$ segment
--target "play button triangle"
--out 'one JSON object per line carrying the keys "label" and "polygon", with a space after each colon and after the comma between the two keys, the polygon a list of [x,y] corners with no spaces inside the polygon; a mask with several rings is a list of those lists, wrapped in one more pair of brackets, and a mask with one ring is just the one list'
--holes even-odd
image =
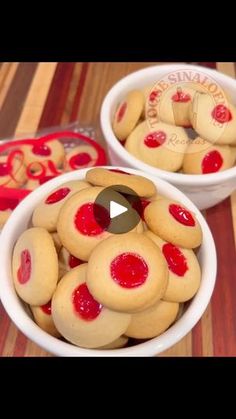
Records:
{"label": "play button triangle", "polygon": [[98,225],[100,225],[103,230],[113,234],[123,234],[133,230],[137,226],[140,221],[140,217],[138,212],[135,208],[141,208],[141,202],[139,196],[131,189],[123,185],[114,185],[103,189],[97,196],[93,210],[95,219]]}
{"label": "play button triangle", "polygon": [[124,207],[126,206],[121,205],[114,201],[110,201],[110,218],[112,219],[128,211],[128,208]]}

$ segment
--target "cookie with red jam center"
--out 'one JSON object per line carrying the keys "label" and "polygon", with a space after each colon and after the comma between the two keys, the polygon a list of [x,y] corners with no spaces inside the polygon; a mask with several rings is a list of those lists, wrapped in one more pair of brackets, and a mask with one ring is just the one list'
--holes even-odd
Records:
{"label": "cookie with red jam center", "polygon": [[201,279],[201,272],[199,263],[195,254],[191,249],[185,249],[163,240],[150,231],[146,231],[144,234],[152,240],[158,246],[166,260],[169,271],[169,280],[167,289],[163,298],[163,300],[173,302],[184,302],[190,300],[195,295],[199,288]]}
{"label": "cookie with red jam center", "polygon": [[[92,251],[97,244],[109,236],[110,234],[106,229],[110,223],[110,215],[106,208],[95,203],[96,198],[103,188],[99,187],[91,187],[78,192],[68,199],[61,209],[58,219],[57,226],[57,231],[64,247],[74,256],[82,260],[87,261]],[[100,225],[94,215],[95,205],[96,207],[96,211],[102,221]]]}
{"label": "cookie with red jam center", "polygon": [[192,141],[188,147],[185,154],[183,164],[183,172],[189,174],[204,174],[215,173],[231,168],[233,165],[235,160],[232,151],[232,147],[225,145],[219,145],[213,144],[199,137],[198,137]]}
{"label": "cookie with red jam center", "polygon": [[58,262],[57,253],[51,236],[45,229],[36,227],[24,231],[18,239],[13,250],[12,267],[13,278],[16,291],[23,301],[31,305],[37,306],[45,304],[50,300],[56,288],[58,277]]}
{"label": "cookie with red jam center", "polygon": [[32,218],[32,222],[35,227],[41,227],[46,228],[50,232],[56,231],[57,222],[60,210],[66,201],[77,192],[83,189],[89,188],[90,186],[87,182],[74,180],[61,185],[47,195],[35,209]]}
{"label": "cookie with red jam center", "polygon": [[157,108],[159,119],[164,122],[169,124],[178,126],[186,128],[191,127],[191,122],[189,116],[189,109],[193,99],[196,92],[195,90],[180,83],[171,87],[160,95],[160,102]]}
{"label": "cookie with red jam center", "polygon": [[116,137],[120,140],[125,140],[130,133],[134,128],[138,122],[141,116],[144,106],[144,95],[142,91],[137,90],[133,90],[128,93],[126,97],[119,105],[117,109],[113,118],[113,125],[112,123],[114,133]]}
{"label": "cookie with red jam center", "polygon": [[216,103],[213,95],[196,93],[190,109],[190,119],[193,127],[200,137],[212,143],[216,144],[225,145],[229,144],[234,145],[236,144],[236,107],[230,103],[225,99],[223,103]]}
{"label": "cookie with red jam center", "polygon": [[189,139],[184,129],[180,127],[176,127],[162,122],[157,123],[150,128],[148,121],[144,121],[138,125],[129,136],[126,141],[125,146],[126,150],[140,160],[148,164],[161,169],[171,171],[173,172],[179,170],[182,165],[185,151],[189,143]]}
{"label": "cookie with red jam center", "polygon": [[148,238],[142,234],[132,233],[128,233],[124,236],[113,236],[100,243],[93,251],[90,257],[88,264],[87,284],[90,291],[96,300],[111,309],[123,312],[136,312],[153,303],[153,300],[161,299],[165,293],[168,283],[168,273],[167,264],[163,256],[157,246]]}
{"label": "cookie with red jam center", "polygon": [[83,264],[78,267],[74,268],[63,277],[58,286],[52,300],[52,314],[55,325],[63,337],[73,344],[86,348],[98,348],[113,342],[126,332],[131,318],[130,314],[116,312],[100,304],[89,291],[86,283],[87,279],[87,264]]}
{"label": "cookie with red jam center", "polygon": [[164,240],[172,243],[178,246],[184,247],[189,249],[198,247],[202,241],[202,230],[195,214],[186,208],[182,203],[164,198],[159,199],[159,200],[151,202],[144,210],[144,219],[150,230]]}

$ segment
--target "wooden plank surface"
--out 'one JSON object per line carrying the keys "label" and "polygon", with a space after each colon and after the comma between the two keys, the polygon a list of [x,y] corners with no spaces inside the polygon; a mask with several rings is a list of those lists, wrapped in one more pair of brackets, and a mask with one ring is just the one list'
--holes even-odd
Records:
{"label": "wooden plank surface", "polygon": [[[83,124],[92,125],[96,130],[97,137],[103,142],[99,121],[99,114],[102,101],[106,93],[116,81],[133,71],[158,63],[1,63],[0,70],[0,139],[18,134],[35,132],[39,129],[52,125],[62,125],[72,121],[78,120]],[[219,263],[216,287],[211,302],[202,318],[191,332],[175,346],[164,352],[160,356],[236,356],[236,268],[235,249],[236,227],[236,192],[231,197],[212,209],[205,211],[205,215],[215,238]],[[51,356],[25,337],[12,323],[0,303],[0,356]],[[235,77],[235,63],[201,63]]]}

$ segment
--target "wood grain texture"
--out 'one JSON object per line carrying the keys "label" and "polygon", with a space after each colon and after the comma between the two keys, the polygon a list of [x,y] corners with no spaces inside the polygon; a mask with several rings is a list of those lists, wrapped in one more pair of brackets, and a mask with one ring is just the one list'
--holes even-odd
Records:
{"label": "wood grain texture", "polygon": [[57,64],[55,63],[40,63],[38,66],[33,79],[27,96],[25,102],[24,107],[21,113],[15,132],[16,135],[21,135],[29,133],[35,133],[38,127],[40,118],[41,116],[51,82],[54,75]]}
{"label": "wood grain texture", "polygon": [[43,112],[41,118],[39,122],[39,128],[43,128],[60,124],[66,101],[70,85],[71,78],[73,74],[75,63],[59,63],[56,70],[48,95]]}
{"label": "wood grain texture", "polygon": [[236,244],[236,192],[235,190],[231,196],[231,200],[232,216],[233,228],[234,236],[234,240]]}
{"label": "wood grain texture", "polygon": [[[0,70],[0,137],[7,137],[11,135],[32,132],[48,126],[66,124],[71,121],[79,120],[81,124],[90,125],[95,127],[98,140],[104,144],[99,122],[101,104],[106,94],[113,84],[129,73],[157,63],[19,63],[2,63]],[[216,242],[219,265],[216,286],[212,300],[202,318],[191,332],[176,345],[164,352],[159,356],[236,356],[236,289],[235,280],[236,276],[235,253],[236,223],[236,191],[231,197],[219,205],[203,213],[206,218],[212,231]],[[51,355],[26,338],[12,323],[0,303],[0,356],[23,356],[42,357]],[[235,77],[235,63],[200,63]]]}
{"label": "wood grain texture", "polygon": [[21,63],[18,67],[15,74],[10,87],[7,95],[3,103],[0,114],[0,138],[7,137],[14,135],[15,129],[24,106],[25,100],[27,96],[33,77],[37,67],[37,63]]}
{"label": "wood grain texture", "polygon": [[19,65],[18,63],[3,63],[0,70],[0,109],[1,109],[6,96],[7,96],[8,92],[17,69]]}

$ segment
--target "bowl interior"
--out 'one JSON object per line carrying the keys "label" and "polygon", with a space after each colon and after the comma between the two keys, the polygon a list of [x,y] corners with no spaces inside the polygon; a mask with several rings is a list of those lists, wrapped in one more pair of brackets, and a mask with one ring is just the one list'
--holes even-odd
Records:
{"label": "bowl interior", "polygon": [[51,336],[38,327],[29,315],[23,303],[18,297],[15,291],[11,274],[11,260],[13,248],[16,241],[20,234],[28,227],[33,210],[45,195],[63,183],[73,180],[83,179],[88,169],[84,169],[59,176],[43,185],[26,197],[13,212],[3,229],[1,235],[0,247],[1,261],[0,268],[1,280],[0,297],[5,308],[12,320],[26,336],[48,351],[56,355],[65,356],[151,356],[159,353],[170,347],[178,341],[188,333],[200,318],[208,305],[214,287],[216,274],[216,254],[214,242],[209,228],[205,220],[199,211],[191,201],[181,192],[173,186],[162,180],[134,169],[126,168],[125,170],[133,174],[138,174],[146,177],[152,180],[156,185],[160,194],[179,201],[195,213],[203,231],[203,242],[198,253],[198,257],[202,271],[202,280],[199,290],[180,319],[164,333],[158,337],[134,346],[120,349],[108,350],[84,349],[62,341]]}

